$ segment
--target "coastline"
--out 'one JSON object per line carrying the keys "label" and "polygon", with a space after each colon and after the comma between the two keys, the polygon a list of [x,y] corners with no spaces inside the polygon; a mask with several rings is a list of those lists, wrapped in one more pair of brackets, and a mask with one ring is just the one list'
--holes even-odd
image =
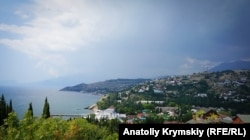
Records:
{"label": "coastline", "polygon": [[98,107],[96,103],[94,104],[90,105],[92,106],[87,107],[87,109],[91,110],[95,113],[96,111],[97,113]]}
{"label": "coastline", "polygon": [[92,110],[93,113],[95,113],[99,110],[98,107],[97,103],[98,102],[103,100],[103,99],[107,98],[108,95],[103,95],[99,100],[95,103],[85,108],[91,110]]}

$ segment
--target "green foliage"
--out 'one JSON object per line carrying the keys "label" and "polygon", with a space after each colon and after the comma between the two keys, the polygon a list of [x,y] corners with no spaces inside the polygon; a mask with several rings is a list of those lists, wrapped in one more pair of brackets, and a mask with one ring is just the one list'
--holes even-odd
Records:
{"label": "green foliage", "polygon": [[182,115],[182,121],[185,122],[186,122],[192,119],[192,116],[193,112],[189,111],[187,112],[186,113]]}
{"label": "green foliage", "polygon": [[10,127],[17,127],[19,125],[19,121],[16,113],[14,112],[12,112],[8,114],[8,116],[4,121],[4,125]]}
{"label": "green foliage", "polygon": [[[94,121],[94,123],[89,123],[87,119],[80,118],[68,120],[64,120],[61,118],[54,118],[50,117],[49,104],[46,96],[43,112],[42,118],[34,117],[33,114],[33,110],[31,102],[28,109],[25,113],[24,117],[19,121],[17,115],[14,111],[9,112],[12,108],[12,103],[10,100],[10,105],[6,105],[5,100],[2,94],[1,103],[1,116],[3,120],[3,125],[0,126],[0,140],[81,140],[85,139],[90,140],[100,139],[107,140],[118,140],[118,128],[119,120],[104,120],[101,122]],[[93,120],[93,117],[89,120]],[[8,113],[6,117],[4,116]]]}
{"label": "green foliage", "polygon": [[12,102],[12,100],[10,100],[9,105],[6,106],[6,108],[7,114],[13,111]]}
{"label": "green foliage", "polygon": [[2,94],[0,102],[0,126],[4,124],[4,119],[6,119],[7,118],[9,113],[13,112],[12,104],[12,100],[11,99],[9,104],[6,103],[4,95]]}
{"label": "green foliage", "polygon": [[144,123],[149,124],[162,124],[164,122],[164,118],[160,116],[154,115],[149,115],[151,116],[146,117],[146,119]]}
{"label": "green foliage", "polygon": [[142,105],[144,109],[147,109],[154,110],[156,106],[155,105],[150,103],[147,103]]}
{"label": "green foliage", "polygon": [[198,91],[198,92],[205,93],[206,93],[209,88],[209,86],[207,82],[205,81],[207,80],[203,80],[199,81],[197,85],[196,86],[196,87]]}
{"label": "green foliage", "polygon": [[177,105],[175,102],[171,101],[168,103],[168,106],[172,107],[176,107]]}
{"label": "green foliage", "polygon": [[47,98],[48,97],[46,97],[43,109],[42,118],[45,118],[46,119],[50,117],[50,109],[49,104]]}
{"label": "green foliage", "polygon": [[29,106],[28,111],[29,111],[31,116],[33,117],[33,110],[32,103],[30,103]]}
{"label": "green foliage", "polygon": [[[114,130],[113,132],[109,130],[106,126],[99,127],[98,125],[89,123],[86,119],[80,118],[69,120],[64,120],[60,118],[38,118],[32,116],[30,110],[28,110],[20,121],[18,121],[17,116],[14,112],[10,113],[8,117],[5,121],[5,124],[9,127],[0,127],[0,139],[7,140],[15,140],[13,139],[22,140],[84,140],[82,139],[91,140],[95,140],[99,139],[106,140],[118,140],[118,129]],[[115,121],[108,122],[108,126],[115,126]]]}
{"label": "green foliage", "polygon": [[114,105],[119,98],[117,93],[110,93],[104,96],[107,96],[105,97],[100,101],[98,102],[97,103],[98,108],[102,110],[108,108],[112,105]]}
{"label": "green foliage", "polygon": [[24,117],[20,122],[20,126],[19,127],[21,131],[21,136],[19,137],[23,137],[25,139],[30,139],[30,140],[35,138],[34,135],[35,132],[37,128],[33,124],[35,120],[31,115],[31,112],[29,111],[27,111]]}
{"label": "green foliage", "polygon": [[250,91],[249,93],[250,89],[250,87],[249,87],[245,85],[241,85],[237,87],[236,91],[242,94],[247,96],[250,95]]}

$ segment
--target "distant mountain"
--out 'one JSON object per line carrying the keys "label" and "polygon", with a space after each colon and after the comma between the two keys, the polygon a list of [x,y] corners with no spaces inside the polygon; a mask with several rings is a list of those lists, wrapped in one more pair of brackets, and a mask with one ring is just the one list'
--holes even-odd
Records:
{"label": "distant mountain", "polygon": [[223,63],[210,69],[209,71],[211,72],[215,72],[227,70],[249,70],[250,68],[250,61],[237,61],[233,62]]}
{"label": "distant mountain", "polygon": [[98,82],[89,84],[85,84],[85,83],[78,84],[74,86],[64,87],[66,88],[61,89],[61,91],[71,91],[84,92],[89,93],[93,92],[98,93],[105,93],[110,92],[121,91],[136,85],[140,83],[142,83],[146,81],[148,81],[151,79],[110,79],[112,80],[107,80],[102,82]]}

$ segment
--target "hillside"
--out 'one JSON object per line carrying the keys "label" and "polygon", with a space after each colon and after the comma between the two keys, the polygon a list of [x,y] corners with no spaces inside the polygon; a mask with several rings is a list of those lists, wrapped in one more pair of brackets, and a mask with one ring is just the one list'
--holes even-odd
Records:
{"label": "hillside", "polygon": [[93,93],[91,92],[98,93],[103,93],[112,92],[121,91],[136,85],[140,83],[142,83],[151,79],[110,79],[112,80],[107,80],[105,81],[88,84],[83,83],[75,85],[76,86],[69,86],[62,89],[60,90],[63,91],[73,91],[80,92]]}
{"label": "hillside", "polygon": [[[130,114],[134,115],[139,112],[143,112],[143,110],[147,110],[152,115],[158,116],[158,113],[164,113],[160,110],[156,110],[156,108],[177,107],[175,108],[182,107],[183,116],[178,116],[183,118],[180,120],[186,120],[192,119],[192,113],[191,109],[208,108],[212,108],[219,111],[225,112],[232,115],[239,114],[250,114],[250,70],[226,70],[228,71],[214,72],[210,73],[206,72],[200,73],[195,73],[190,75],[186,75],[172,76],[161,78],[151,80],[138,85],[126,90],[120,92],[109,94],[109,98],[105,98],[97,103],[99,109],[105,109],[110,107],[114,107],[118,113]],[[185,115],[190,116],[187,118],[184,117]],[[170,115],[166,113],[165,113],[165,115]],[[175,121],[179,121],[178,119]]]}

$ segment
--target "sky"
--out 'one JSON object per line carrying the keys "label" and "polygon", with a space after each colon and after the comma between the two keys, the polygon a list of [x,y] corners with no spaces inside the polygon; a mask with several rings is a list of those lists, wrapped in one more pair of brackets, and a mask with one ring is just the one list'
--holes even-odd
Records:
{"label": "sky", "polygon": [[63,77],[77,76],[83,82],[88,83],[110,79],[121,78],[152,78],[167,75],[175,75],[190,74],[203,71],[224,62],[229,62],[239,60],[250,61],[250,41],[250,0],[21,0],[11,0],[5,1],[1,0],[0,13],[0,81],[9,81],[25,83],[33,82]]}

